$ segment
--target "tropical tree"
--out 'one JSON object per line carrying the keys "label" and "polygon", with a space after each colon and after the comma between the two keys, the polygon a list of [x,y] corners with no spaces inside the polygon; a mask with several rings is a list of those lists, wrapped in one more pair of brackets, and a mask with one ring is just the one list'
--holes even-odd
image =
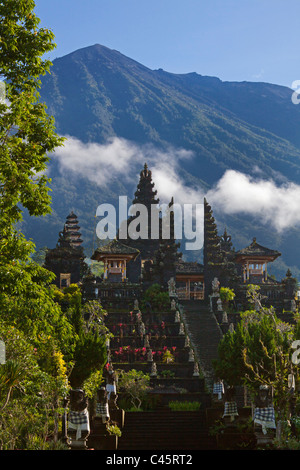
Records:
{"label": "tropical tree", "polygon": [[153,310],[162,311],[168,310],[170,307],[170,300],[168,292],[165,292],[160,284],[154,283],[146,290],[144,294],[141,303],[141,308],[147,310],[149,304]]}
{"label": "tropical tree", "polygon": [[38,27],[40,21],[34,13],[35,4],[33,0],[6,0],[0,2],[0,75],[5,85],[5,99],[0,101],[0,283],[0,320],[14,324],[29,334],[33,341],[38,341],[38,334],[50,336],[62,346],[70,347],[72,334],[70,326],[48,294],[48,287],[54,276],[31,260],[34,247],[15,226],[22,221],[22,214],[25,209],[31,216],[42,216],[50,212],[49,180],[45,174],[50,153],[64,141],[55,133],[53,118],[47,114],[45,105],[39,100],[40,77],[49,71],[51,62],[42,58],[45,53],[50,51],[55,47],[53,34],[50,30]]}
{"label": "tropical tree", "polygon": [[57,441],[64,396],[68,393],[69,386],[67,378],[68,372],[61,353],[53,351],[52,355],[48,358],[48,373],[39,366],[39,351],[28,340],[25,334],[13,326],[0,325],[0,336],[5,343],[6,349],[6,362],[0,366],[0,449],[5,450],[38,448],[47,450],[50,437],[55,442]]}
{"label": "tropical tree", "polygon": [[107,313],[103,308],[99,301],[88,301],[83,304],[81,291],[78,285],[72,284],[61,291],[54,287],[52,290],[55,301],[59,304],[72,325],[74,330],[73,347],[65,356],[72,362],[72,369],[70,375],[70,382],[73,387],[82,387],[84,382],[88,382],[90,374],[94,375],[101,371],[107,360],[107,353],[106,342],[108,338],[112,336],[104,322]]}
{"label": "tropical tree", "polygon": [[[63,142],[55,132],[53,118],[48,116],[45,105],[39,101],[39,90],[41,83],[41,76],[49,71],[51,62],[42,58],[45,53],[50,51],[56,46],[53,42],[54,36],[50,30],[38,27],[40,21],[34,13],[35,2],[31,0],[6,0],[0,2],[0,73],[5,85],[6,100],[0,103],[0,189],[1,193],[0,206],[1,219],[0,224],[2,238],[15,241],[14,223],[22,219],[22,207],[27,209],[31,215],[39,216],[50,212],[50,201],[48,184],[49,180],[44,173],[47,168],[48,154]],[[20,253],[20,248],[25,245],[22,238],[17,246],[10,244],[6,245],[5,253],[15,254],[18,260]],[[28,251],[30,244],[24,247],[24,256]]]}
{"label": "tropical tree", "polygon": [[[39,101],[40,77],[49,71],[50,62],[43,59],[44,54],[55,48],[52,31],[39,27],[39,20],[34,12],[35,3],[31,0],[0,0],[0,64],[1,90],[6,89],[0,100],[0,318],[1,339],[7,342],[7,363],[1,366],[0,406],[1,410],[0,433],[0,448],[30,448],[31,438],[34,442],[37,436],[42,436],[45,443],[50,429],[57,434],[57,420],[61,398],[66,391],[67,383],[64,371],[64,355],[71,357],[74,350],[74,328],[54,299],[49,286],[54,276],[32,260],[34,244],[26,239],[17,226],[21,224],[24,210],[32,216],[43,216],[50,212],[49,180],[45,173],[50,153],[64,141],[55,132],[54,119],[47,114],[45,105]],[[9,332],[17,332],[13,346],[10,348]]]}

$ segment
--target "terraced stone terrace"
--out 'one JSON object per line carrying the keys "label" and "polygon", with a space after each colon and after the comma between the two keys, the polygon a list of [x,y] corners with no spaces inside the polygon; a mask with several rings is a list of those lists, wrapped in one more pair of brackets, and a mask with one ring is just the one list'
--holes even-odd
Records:
{"label": "terraced stone terrace", "polygon": [[109,311],[106,320],[106,325],[114,336],[110,343],[110,361],[114,364],[114,368],[124,370],[135,369],[150,374],[153,393],[172,387],[181,391],[182,395],[188,393],[194,394],[199,393],[199,400],[205,394],[204,380],[188,336],[180,314],[178,310],[159,312],[142,312],[138,310],[133,310],[129,312],[120,309]]}
{"label": "terraced stone terrace", "polygon": [[[163,449],[200,450],[219,449],[220,443],[216,437],[210,434],[211,427],[222,418],[224,405],[213,400],[211,385],[212,374],[211,361],[216,355],[217,346],[222,334],[216,318],[203,302],[190,302],[183,305],[177,305],[175,309],[162,312],[120,308],[108,308],[105,323],[113,335],[110,342],[109,360],[113,365],[115,371],[127,371],[134,369],[150,375],[150,390],[148,394],[148,408],[141,411],[118,411],[116,421],[122,432],[122,436],[114,440],[111,448],[108,438],[103,439],[105,432],[104,425],[98,422],[93,428],[89,440],[89,445],[96,449],[147,450]],[[195,402],[199,403],[197,411],[177,411],[170,409],[170,402]],[[229,449],[239,448],[243,442],[243,436],[234,436],[225,446]],[[122,391],[118,390],[118,406],[123,407]],[[248,420],[250,410],[244,410],[242,403],[239,411],[241,416],[245,413]],[[236,443],[236,437],[241,440]],[[122,415],[122,424],[119,420]]]}

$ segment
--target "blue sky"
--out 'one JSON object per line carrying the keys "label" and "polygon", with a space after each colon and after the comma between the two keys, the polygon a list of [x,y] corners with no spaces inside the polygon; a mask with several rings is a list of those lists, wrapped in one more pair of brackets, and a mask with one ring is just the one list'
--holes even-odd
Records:
{"label": "blue sky", "polygon": [[300,0],[84,0],[36,0],[36,13],[41,20],[41,25],[50,28],[55,33],[57,48],[49,58],[60,57],[77,49],[98,43],[118,51],[152,69],[162,68],[168,72],[177,73],[197,72],[202,75],[216,76],[225,81],[261,81],[291,86],[292,82],[300,79],[299,55],[300,39]]}

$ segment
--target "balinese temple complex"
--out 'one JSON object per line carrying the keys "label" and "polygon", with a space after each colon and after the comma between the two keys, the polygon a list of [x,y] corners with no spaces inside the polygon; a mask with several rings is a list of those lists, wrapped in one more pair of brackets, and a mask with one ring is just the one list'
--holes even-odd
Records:
{"label": "balinese temple complex", "polygon": [[[258,296],[254,300],[252,308],[259,312],[262,306],[272,306],[281,320],[286,323],[295,321],[298,304],[296,297],[297,281],[289,270],[284,279],[278,281],[271,275],[269,266],[282,255],[278,251],[263,246],[254,238],[248,246],[236,252],[226,228],[220,236],[210,203],[204,198],[204,239],[202,259],[185,260],[175,236],[174,214],[172,210],[172,198],[161,216],[157,239],[121,238],[122,229],[113,240],[101,241],[94,248],[90,260],[101,269],[92,270],[85,257],[78,218],[73,212],[68,215],[55,248],[48,250],[44,266],[55,274],[55,282],[59,290],[78,283],[82,294],[82,302],[99,301],[107,313],[105,324],[112,336],[107,344],[107,361],[104,375],[107,385],[98,389],[96,409],[90,413],[92,424],[88,442],[91,449],[105,449],[105,442],[117,436],[108,436],[106,427],[111,421],[122,428],[122,434],[118,448],[126,450],[141,449],[244,449],[246,435],[250,445],[269,445],[271,436],[268,441],[256,422],[251,433],[243,431],[252,419],[253,407],[260,396],[253,401],[246,387],[223,383],[222,377],[216,377],[214,364],[223,335],[237,328],[241,313],[249,309],[248,288],[253,284],[260,287]],[[115,381],[109,373],[116,366],[117,371],[137,370],[148,375],[150,385],[147,395],[147,404],[155,409],[136,413],[118,408],[116,401],[123,392],[117,389]],[[159,202],[150,171],[146,164],[141,172],[133,202],[150,206]],[[171,402],[180,404],[184,401],[190,404],[196,401],[199,406],[194,412],[169,410]],[[235,296],[230,309],[222,296],[221,287],[233,289]],[[163,220],[169,224],[168,238],[162,237]],[[138,227],[137,216],[131,216],[125,223]],[[214,425],[223,430],[216,436],[210,435]],[[111,399],[104,402],[104,393],[111,390]],[[81,392],[79,383],[73,392]],[[85,443],[79,439],[74,447]],[[263,410],[270,412],[263,401]],[[114,446],[107,449],[116,449],[116,440]]]}
{"label": "balinese temple complex", "polygon": [[[167,290],[169,280],[174,278],[176,285],[176,292],[179,300],[208,300],[212,292],[212,282],[216,277],[222,286],[233,288],[236,293],[237,302],[244,303],[248,284],[260,285],[262,293],[272,305],[293,309],[293,304],[295,297],[296,281],[288,271],[285,280],[279,281],[268,275],[268,265],[282,255],[278,251],[265,247],[258,243],[254,237],[250,245],[238,251],[233,248],[231,238],[225,229],[223,236],[219,236],[212,209],[205,198],[204,203],[204,233],[203,262],[184,261],[179,251],[180,245],[174,238],[174,229],[172,216],[170,220],[170,239],[140,239],[134,240],[130,239],[122,240],[117,237],[109,241],[105,246],[97,247],[90,258],[103,264],[104,271],[101,278],[97,278],[91,274],[85,262],[79,224],[76,216],[72,211],[68,216],[55,248],[48,250],[44,266],[56,274],[56,284],[60,289],[73,283],[81,283],[86,290],[86,295],[91,297],[95,291],[99,297],[110,298],[117,295],[121,300],[135,298],[152,284],[157,283]],[[146,163],[141,172],[133,203],[141,203],[150,208],[151,204],[158,204],[159,200],[152,179],[152,174]],[[131,222],[135,217],[130,217],[127,222]],[[173,197],[168,207],[172,207]]]}

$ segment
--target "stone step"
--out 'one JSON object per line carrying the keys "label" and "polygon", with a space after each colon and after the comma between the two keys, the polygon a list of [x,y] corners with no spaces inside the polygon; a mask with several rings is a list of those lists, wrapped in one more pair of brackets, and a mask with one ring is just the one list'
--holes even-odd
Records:
{"label": "stone step", "polygon": [[202,412],[193,412],[181,411],[175,412],[167,410],[163,410],[155,412],[126,413],[125,427],[122,436],[119,441],[119,449],[149,449],[153,450],[160,449],[211,449],[215,448],[215,440],[208,435],[205,422],[205,414]]}
{"label": "stone step", "polygon": [[218,347],[219,343],[222,338],[222,332],[214,315],[210,310],[208,305],[202,301],[190,301],[186,302],[182,302],[182,314],[186,327],[187,332],[194,348],[202,371],[205,377],[208,388],[212,391],[213,379],[213,372],[212,361],[218,357]]}
{"label": "stone step", "polygon": [[[169,335],[164,337],[161,333],[160,336],[157,340],[154,335],[151,335],[151,338],[149,338],[150,345],[156,348],[161,348],[161,349],[165,346],[169,348],[174,347],[183,349],[185,345],[185,336],[183,335],[177,336],[179,335]],[[118,334],[114,333],[111,327],[110,332],[114,334],[114,338],[111,338],[110,344],[112,348],[123,346],[127,346],[129,345],[136,348],[144,347],[144,338],[141,339],[140,337],[131,335],[123,335],[122,337]]]}
{"label": "stone step", "polygon": [[190,361],[189,351],[182,349],[177,349],[174,351],[169,349],[169,351],[172,355],[173,362],[167,363],[164,359],[164,350],[153,348],[150,344],[152,355],[153,361],[148,361],[147,350],[143,351],[141,349],[135,354],[133,350],[136,348],[132,348],[125,350],[120,346],[119,348],[110,348],[110,351],[112,360],[115,364],[120,363],[127,362],[132,365],[133,368],[136,363],[141,363],[143,364],[147,362],[151,365],[151,362],[155,362],[159,366],[163,366],[171,364],[182,364],[193,363],[193,361]]}
{"label": "stone step", "polygon": [[193,435],[189,436],[188,435],[176,437],[173,432],[169,438],[160,436],[155,439],[152,435],[148,435],[143,439],[138,439],[138,436],[126,441],[122,436],[119,440],[118,450],[122,450],[161,450],[165,451],[178,450],[182,451],[185,450],[213,450],[217,449],[215,437],[204,434],[197,436]]}
{"label": "stone step", "polygon": [[203,411],[197,410],[199,411],[191,411],[187,410],[179,411],[173,411],[167,408],[164,408],[159,411],[160,412],[154,411],[127,412],[126,413],[126,419],[130,419],[135,420],[139,419],[144,420],[145,418],[150,419],[159,419],[157,420],[165,419],[172,420],[185,419],[195,419],[205,423],[206,413]]}

